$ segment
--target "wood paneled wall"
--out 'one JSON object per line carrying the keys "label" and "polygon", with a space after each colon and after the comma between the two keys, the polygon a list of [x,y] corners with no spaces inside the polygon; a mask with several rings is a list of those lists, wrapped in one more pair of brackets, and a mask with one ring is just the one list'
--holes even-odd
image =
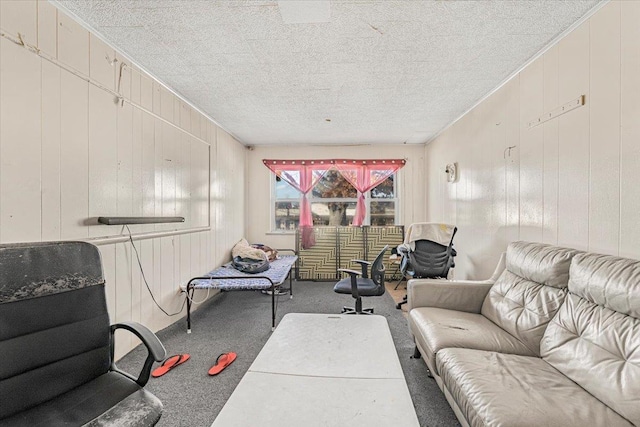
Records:
{"label": "wood paneled wall", "polygon": [[[456,240],[459,256],[457,261],[456,278],[485,278],[492,272],[499,254],[511,240],[536,241],[640,259],[640,224],[638,220],[640,203],[640,109],[640,2],[611,1],[531,64],[491,96],[454,124],[426,147],[426,165],[428,173],[428,216],[430,220],[457,223],[459,230]],[[527,122],[581,95],[586,95],[586,105],[532,128]],[[454,161],[459,163],[460,179],[456,184],[445,183],[444,165]]]}
{"label": "wood paneled wall", "polygon": [[[0,37],[0,239],[1,243],[56,240],[87,240],[99,243],[107,282],[108,306],[112,322],[131,320],[142,322],[156,332],[185,316],[184,296],[178,293],[179,285],[194,276],[203,274],[229,259],[231,246],[244,235],[244,200],[245,148],[220,128],[69,17],[45,1],[4,1],[0,2],[0,26],[5,36]],[[135,241],[146,279],[158,303],[174,316],[166,316],[155,306],[144,283],[135,253],[129,242],[117,243],[102,237],[126,235],[127,230],[117,226],[97,225],[97,216],[185,216],[185,223],[130,226],[131,232],[143,238]],[[128,333],[117,332],[117,357],[124,354],[138,343]],[[183,232],[172,236],[145,238],[144,234],[178,229]]]}

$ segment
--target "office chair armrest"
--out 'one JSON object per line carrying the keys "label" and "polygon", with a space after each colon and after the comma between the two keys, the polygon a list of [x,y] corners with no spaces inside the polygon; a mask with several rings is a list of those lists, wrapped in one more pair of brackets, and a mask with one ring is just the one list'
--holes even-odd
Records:
{"label": "office chair armrest", "polygon": [[351,275],[361,275],[361,272],[355,270],[349,269],[339,269],[336,271],[340,272],[344,272],[347,273]]}
{"label": "office chair armrest", "polygon": [[[120,322],[122,323],[113,324],[110,329],[111,333],[110,339],[111,341],[111,370],[116,371],[126,376],[135,381],[142,387],[147,383],[150,375],[152,366],[154,361],[159,362],[163,360],[166,356],[166,351],[163,345],[155,334],[145,326],[136,322]],[[147,348],[148,354],[138,378],[136,378],[125,372],[118,369],[115,363],[114,356],[115,342],[114,337],[116,329],[124,329],[129,331],[138,337]]]}
{"label": "office chair armrest", "polygon": [[350,279],[351,291],[353,298],[358,298],[359,296],[358,290],[357,287],[357,276],[361,275],[361,273],[355,270],[347,269],[339,269],[336,271],[341,272],[345,272],[349,274],[350,275]]}
{"label": "office chair armrest", "polygon": [[433,279],[412,279],[407,283],[408,310],[419,307],[433,307],[473,313],[480,313],[485,298],[494,282],[489,280],[485,281],[471,281],[455,280]]}
{"label": "office chair armrest", "polygon": [[373,263],[364,260],[352,259],[351,262],[358,263],[361,265],[362,271],[362,277],[364,278],[368,278],[368,266],[369,266]]}

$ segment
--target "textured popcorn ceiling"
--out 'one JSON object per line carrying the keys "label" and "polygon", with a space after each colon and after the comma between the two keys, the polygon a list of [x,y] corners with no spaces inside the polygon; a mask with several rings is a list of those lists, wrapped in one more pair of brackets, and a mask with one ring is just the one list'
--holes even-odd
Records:
{"label": "textured popcorn ceiling", "polygon": [[62,0],[55,2],[74,14],[113,45],[215,120],[246,145],[275,144],[336,144],[423,143],[453,121],[597,4],[599,0],[577,1],[442,1],[347,0],[315,1],[307,16],[298,5],[284,5],[281,12],[278,1]]}

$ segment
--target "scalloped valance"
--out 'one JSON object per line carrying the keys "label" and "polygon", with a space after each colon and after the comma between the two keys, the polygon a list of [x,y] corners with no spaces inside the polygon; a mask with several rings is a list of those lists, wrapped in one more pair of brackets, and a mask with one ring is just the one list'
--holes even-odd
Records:
{"label": "scalloped valance", "polygon": [[321,168],[329,165],[342,164],[379,165],[377,166],[401,165],[400,168],[406,164],[406,159],[327,159],[299,160],[301,159],[293,160],[285,160],[263,159],[263,163],[272,170],[275,168],[286,166],[309,166],[313,168],[315,166]]}

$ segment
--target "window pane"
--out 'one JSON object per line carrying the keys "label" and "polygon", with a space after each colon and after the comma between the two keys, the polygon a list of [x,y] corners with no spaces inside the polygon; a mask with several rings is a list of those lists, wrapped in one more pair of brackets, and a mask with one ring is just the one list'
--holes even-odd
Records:
{"label": "window pane", "polygon": [[295,199],[300,197],[300,192],[293,188],[289,183],[284,180],[280,179],[280,180],[276,179],[275,192],[276,190],[276,199],[287,199],[291,198]]}
{"label": "window pane", "polygon": [[301,171],[295,170],[280,170],[280,175],[285,178],[283,179],[285,180],[296,184],[299,185],[301,181],[300,172]]}
{"label": "window pane", "polygon": [[315,186],[312,191],[312,196],[318,198],[357,198],[357,191],[351,184],[342,177],[338,171],[334,170],[329,170]]}
{"label": "window pane", "polygon": [[294,230],[298,227],[299,221],[299,215],[300,211],[299,206],[299,202],[275,202],[275,222],[276,230]]}
{"label": "window pane", "polygon": [[371,198],[395,198],[394,189],[394,175],[391,175],[384,181],[375,188],[371,190]]}
{"label": "window pane", "polygon": [[356,202],[315,202],[311,204],[314,225],[344,226],[349,225],[353,222],[353,217],[355,213],[356,206]]}
{"label": "window pane", "polygon": [[370,201],[370,207],[371,211],[370,214],[370,221],[372,226],[379,226],[394,225],[395,219],[395,202],[383,201]]}

